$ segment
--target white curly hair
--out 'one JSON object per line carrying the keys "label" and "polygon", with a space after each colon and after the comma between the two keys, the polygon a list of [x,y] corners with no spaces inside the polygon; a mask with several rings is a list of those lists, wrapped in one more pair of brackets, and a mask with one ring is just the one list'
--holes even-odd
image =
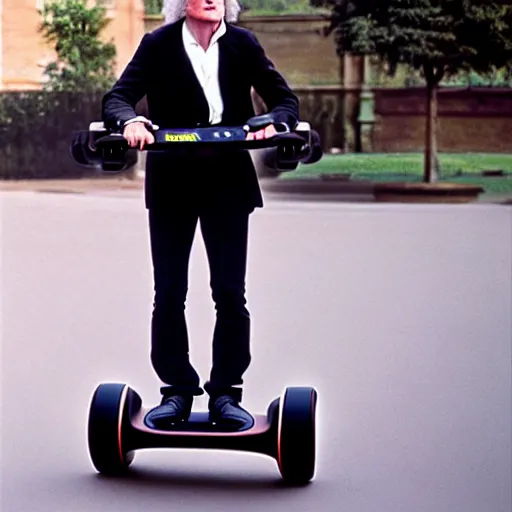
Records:
{"label": "white curly hair", "polygon": [[[166,24],[173,23],[185,16],[186,5],[188,0],[164,0],[162,11]],[[241,10],[241,7],[237,0],[224,0],[225,4],[225,22],[232,23],[237,21]]]}

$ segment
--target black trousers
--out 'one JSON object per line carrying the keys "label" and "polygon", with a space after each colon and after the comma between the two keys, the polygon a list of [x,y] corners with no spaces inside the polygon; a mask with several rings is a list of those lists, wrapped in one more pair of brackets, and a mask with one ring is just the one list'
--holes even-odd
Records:
{"label": "black trousers", "polygon": [[200,377],[189,361],[189,342],[185,314],[185,306],[188,288],[188,274],[191,249],[198,222],[206,249],[210,272],[210,285],[216,312],[216,321],[213,334],[212,365],[209,381],[205,383],[204,389],[213,397],[223,394],[229,394],[241,400],[242,392],[240,386],[243,382],[242,376],[250,364],[250,316],[246,306],[245,289],[249,212],[241,208],[208,207],[202,210],[193,207],[172,209],[164,208],[149,210],[150,239],[154,279],[154,299],[151,330],[151,361],[156,374],[166,385],[161,388],[162,394],[184,393],[201,394]]}

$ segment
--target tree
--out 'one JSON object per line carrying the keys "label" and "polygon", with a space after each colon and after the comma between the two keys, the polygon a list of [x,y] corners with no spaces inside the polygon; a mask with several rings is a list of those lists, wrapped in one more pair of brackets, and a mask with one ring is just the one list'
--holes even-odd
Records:
{"label": "tree", "polygon": [[43,19],[38,29],[43,35],[46,41],[52,45],[57,55],[57,60],[47,65],[44,72],[49,78],[46,88],[57,91],[99,91],[108,89],[114,82],[116,77],[114,72],[116,49],[113,42],[104,43],[100,39],[100,35],[110,21],[106,16],[106,10],[100,6],[87,7],[85,0],[55,0],[45,4],[43,10],[39,11]]}
{"label": "tree", "polygon": [[312,5],[329,7],[331,11],[328,33],[334,33],[338,55],[346,52],[358,55],[376,55],[388,68],[390,75],[394,75],[399,65],[404,64],[421,72],[426,84],[427,100],[424,182],[437,181],[437,91],[442,78],[455,76],[462,72],[475,72],[481,75],[487,75],[504,68],[510,73],[512,69],[512,2],[508,0],[497,1],[483,0],[311,0]]}

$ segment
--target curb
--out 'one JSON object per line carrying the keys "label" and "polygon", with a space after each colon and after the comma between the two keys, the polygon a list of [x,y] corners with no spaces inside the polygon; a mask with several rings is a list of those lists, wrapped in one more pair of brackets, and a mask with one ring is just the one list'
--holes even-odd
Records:
{"label": "curb", "polygon": [[[270,178],[259,179],[263,191],[273,197],[292,200],[355,202],[377,202],[375,195],[376,188],[379,184],[366,180],[342,179],[322,180],[315,178],[281,179]],[[512,196],[498,196],[484,193],[473,202],[483,204],[512,205]]]}
{"label": "curb", "polygon": [[124,191],[139,191],[144,189],[144,180],[139,178],[135,179],[119,178],[78,178],[80,179],[60,180],[12,180],[0,181],[0,191],[30,191],[44,193],[85,194],[83,193],[111,191],[109,192]]}
{"label": "curb", "polygon": [[[360,180],[322,180],[306,178],[302,179],[278,179],[277,178],[258,178],[264,195],[278,199],[298,201],[315,201],[360,202],[375,202],[374,191],[374,184],[368,181]],[[137,176],[134,180],[123,177],[82,178],[66,180],[0,180],[0,192],[19,191],[28,191],[40,193],[73,194],[132,192],[144,192],[144,176]],[[494,204],[508,206],[512,206],[512,196],[484,196],[475,201],[479,203]]]}

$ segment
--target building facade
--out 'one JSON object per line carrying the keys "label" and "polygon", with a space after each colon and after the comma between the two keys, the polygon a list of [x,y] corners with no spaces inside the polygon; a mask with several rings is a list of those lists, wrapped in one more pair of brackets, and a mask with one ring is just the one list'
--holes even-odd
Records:
{"label": "building facade", "polygon": [[[45,0],[0,0],[0,90],[27,90],[40,89],[45,81],[43,72],[46,65],[55,58],[52,48],[47,45],[38,30],[39,25],[42,19],[38,10],[42,8]],[[106,41],[113,40],[117,49],[117,70],[122,70],[127,64],[144,33],[144,7],[143,0],[101,0],[107,9],[107,13],[110,23],[105,30],[103,37]]]}

